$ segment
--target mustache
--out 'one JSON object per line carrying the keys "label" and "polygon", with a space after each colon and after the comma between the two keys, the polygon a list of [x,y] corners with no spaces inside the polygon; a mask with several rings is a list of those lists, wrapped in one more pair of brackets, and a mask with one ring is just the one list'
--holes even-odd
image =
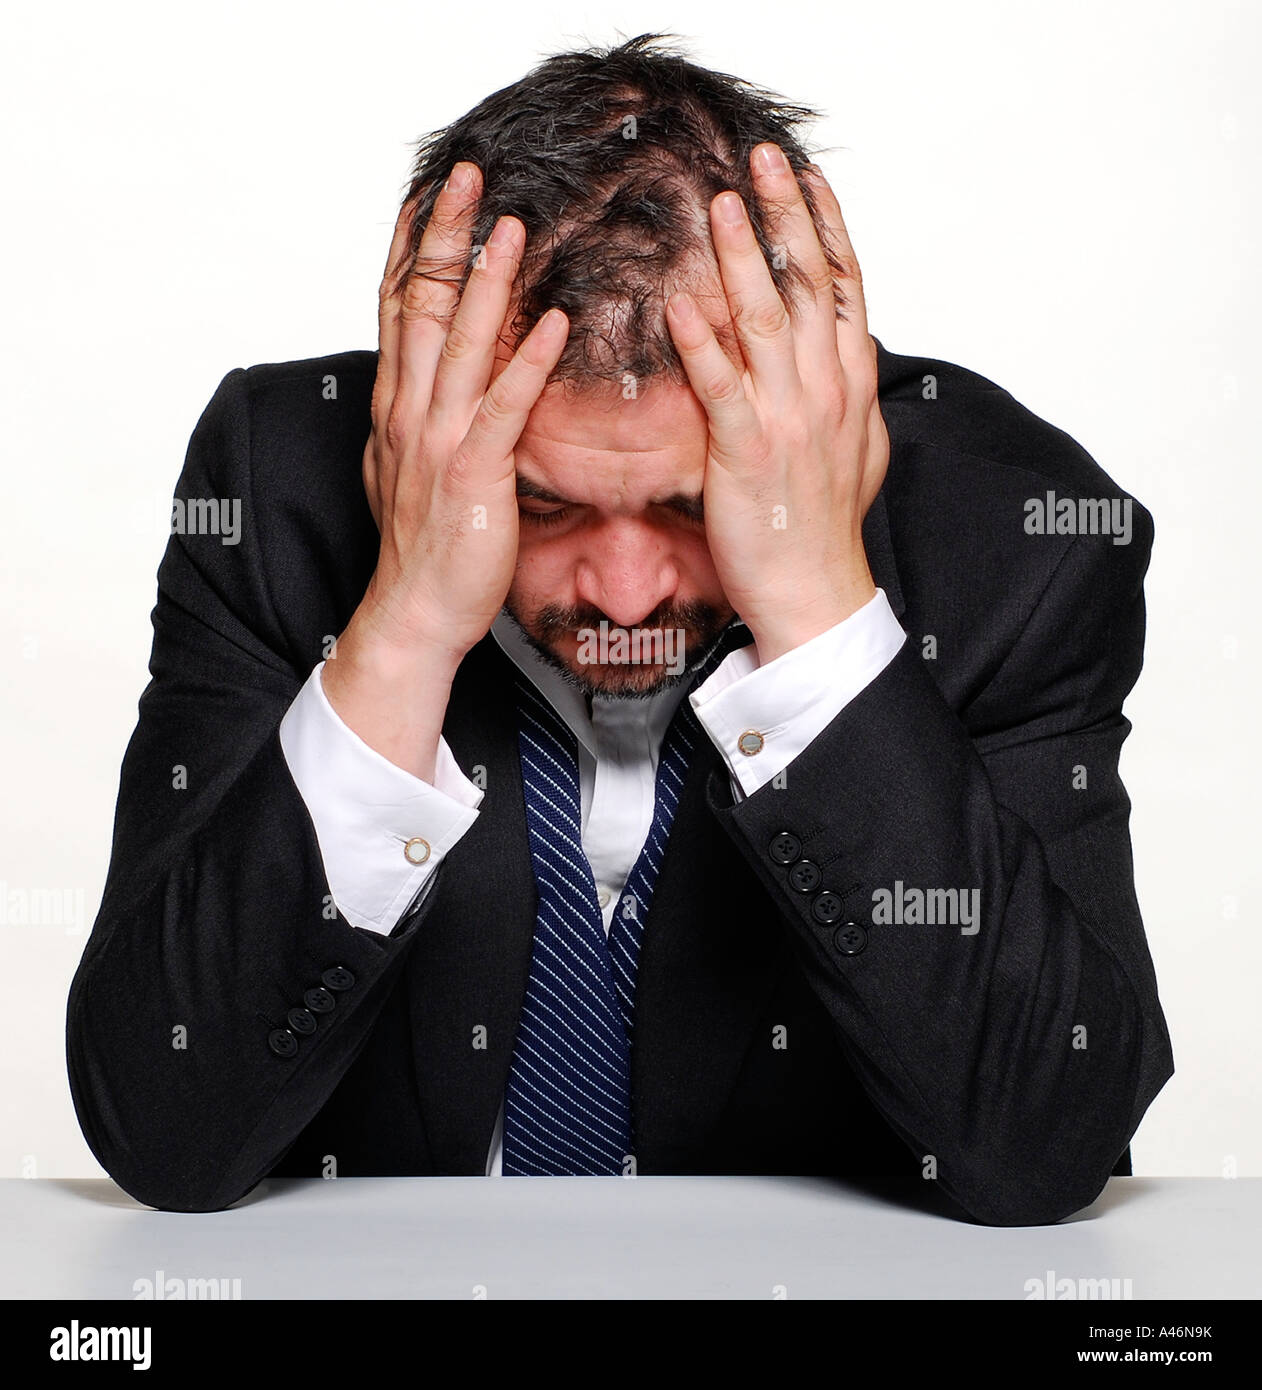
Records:
{"label": "mustache", "polygon": [[[546,604],[534,616],[533,626],[538,637],[545,641],[554,641],[585,628],[598,629],[603,621],[611,629],[622,627],[598,609]],[[661,606],[632,627],[638,629],[678,629],[705,632],[712,631],[720,622],[720,613],[713,605],[700,601],[686,601]]]}

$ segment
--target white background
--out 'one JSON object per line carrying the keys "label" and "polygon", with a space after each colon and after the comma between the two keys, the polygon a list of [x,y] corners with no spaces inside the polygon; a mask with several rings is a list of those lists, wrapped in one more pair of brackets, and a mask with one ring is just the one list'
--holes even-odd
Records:
{"label": "white background", "polygon": [[1136,726],[1124,754],[1141,900],[1178,1069],[1133,1143],[1139,1174],[1262,1174],[1257,716],[1258,457],[1247,423],[1261,369],[1258,328],[1259,6],[1227,3],[832,3],[815,7],[709,0],[621,5],[255,2],[193,9],[140,3],[20,6],[8,11],[0,60],[3,497],[0,501],[3,793],[0,797],[0,895],[61,888],[79,896],[77,919],[60,926],[0,926],[0,1176],[99,1174],[76,1126],[64,1072],[64,1000],[104,885],[119,765],[145,682],[162,520],[195,420],[229,368],[375,346],[376,289],[415,139],[522,75],[544,53],[666,28],[681,34],[696,59],[825,109],[817,135],[865,273],[871,328],[891,351],[944,357],[983,373],[1072,435],[1156,516],[1146,670],[1126,710]]}

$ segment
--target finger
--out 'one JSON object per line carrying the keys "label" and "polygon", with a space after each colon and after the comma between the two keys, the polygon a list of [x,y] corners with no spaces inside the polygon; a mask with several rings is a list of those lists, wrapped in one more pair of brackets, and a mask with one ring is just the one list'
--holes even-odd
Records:
{"label": "finger", "polygon": [[398,214],[383,276],[379,289],[379,347],[376,388],[373,395],[383,411],[387,410],[393,397],[397,374],[398,314],[400,301],[399,274],[409,241],[413,215],[419,198],[418,194],[405,201]]}
{"label": "finger", "polygon": [[430,399],[429,421],[440,434],[455,422],[463,433],[486,390],[496,352],[497,341],[507,313],[515,277],[525,240],[525,225],[514,216],[499,217],[486,246],[476,258],[439,356]]}
{"label": "finger", "polygon": [[845,311],[839,332],[839,341],[843,367],[857,366],[867,360],[871,353],[861,271],[836,197],[817,166],[809,166],[803,173],[814,195],[827,242],[841,269],[840,287],[845,301]]}
{"label": "finger", "polygon": [[398,277],[408,244],[413,216],[419,194],[405,200],[398,213],[379,291],[379,339],[378,360],[371,400],[372,433],[366,444],[363,457],[362,474],[366,493],[374,519],[380,528],[380,480],[376,444],[378,434],[384,431],[397,380],[398,304]]}
{"label": "finger", "polygon": [[437,198],[400,298],[399,391],[406,394],[409,413],[421,414],[428,407],[435,369],[445,340],[447,325],[459,302],[459,278],[468,261],[474,213],[481,194],[481,172],[475,164],[464,160],[454,165],[451,176]]}
{"label": "finger", "polygon": [[380,531],[382,518],[380,480],[376,452],[373,446],[373,441],[370,437],[365,448],[362,461],[362,475],[367,501],[375,523]]}
{"label": "finger", "polygon": [[751,170],[756,193],[766,209],[767,235],[779,254],[804,274],[808,282],[806,296],[789,305],[789,315],[792,322],[799,375],[804,379],[841,375],[837,349],[833,269],[829,265],[801,187],[787,158],[778,145],[768,142],[755,147],[751,154]]}
{"label": "finger", "polygon": [[722,280],[737,337],[760,399],[776,402],[790,402],[800,390],[791,320],[774,283],[740,196],[731,190],[719,194],[710,205],[711,229]]}
{"label": "finger", "polygon": [[737,368],[720,344],[693,296],[681,290],[668,299],[666,309],[668,326],[693,390],[707,413],[713,451],[722,463],[733,465],[745,456],[748,446],[761,436],[761,425]]}
{"label": "finger", "polygon": [[511,359],[487,390],[453,461],[477,486],[499,481],[504,462],[511,457],[531,410],[546,386],[550,374],[562,354],[568,338],[569,320],[562,310],[552,308],[542,316],[519,346]]}
{"label": "finger", "polygon": [[880,406],[879,396],[874,395],[868,412],[867,427],[870,467],[865,471],[861,492],[861,505],[865,514],[883,484],[889,465],[891,446],[888,431]]}

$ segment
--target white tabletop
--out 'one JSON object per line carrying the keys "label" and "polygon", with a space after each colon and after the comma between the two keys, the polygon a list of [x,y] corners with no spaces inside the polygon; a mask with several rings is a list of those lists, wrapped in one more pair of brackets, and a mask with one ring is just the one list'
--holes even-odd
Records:
{"label": "white tabletop", "polygon": [[216,1287],[245,1299],[306,1298],[646,1297],[651,1298],[1024,1298],[1062,1280],[1118,1280],[1121,1297],[1250,1299],[1262,1296],[1262,1277],[1253,1245],[1262,1224],[1262,1180],[1115,1178],[1093,1207],[1054,1227],[987,1228],[945,1218],[911,1186],[867,1190],[825,1179],[734,1177],[642,1177],[634,1178],[363,1178],[268,1180],[229,1211],[193,1214],[159,1212],[139,1205],[108,1180],[0,1180],[0,1298],[135,1298],[147,1285],[176,1292],[186,1280],[230,1281]]}

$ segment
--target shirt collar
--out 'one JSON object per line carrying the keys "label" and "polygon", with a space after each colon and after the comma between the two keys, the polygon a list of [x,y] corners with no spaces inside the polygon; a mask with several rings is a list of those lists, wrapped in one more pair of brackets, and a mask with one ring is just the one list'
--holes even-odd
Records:
{"label": "shirt collar", "polygon": [[609,699],[596,694],[593,698],[593,714],[589,718],[583,694],[567,682],[558,670],[539,654],[507,612],[502,610],[491,625],[491,633],[502,650],[534,685],[593,757],[597,757],[597,726],[625,729],[632,727],[643,729],[649,737],[651,747],[658,747],[678,706],[690,688],[691,682],[677,682],[647,699],[631,700]]}

